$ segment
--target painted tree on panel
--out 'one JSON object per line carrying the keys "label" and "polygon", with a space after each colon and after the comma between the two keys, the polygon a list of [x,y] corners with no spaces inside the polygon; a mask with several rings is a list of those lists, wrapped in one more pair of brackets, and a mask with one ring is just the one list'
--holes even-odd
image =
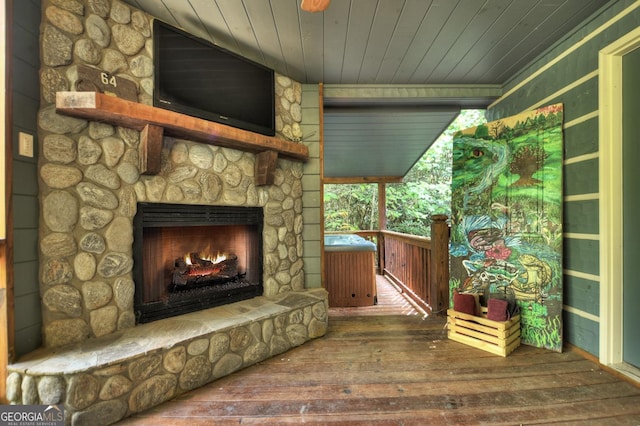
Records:
{"label": "painted tree on panel", "polygon": [[522,343],[559,351],[562,347],[562,160],[563,147],[562,128],[563,111],[562,104],[556,104],[458,132],[454,137],[452,191],[451,277],[450,289],[483,294],[483,299],[498,297],[511,301],[514,308],[520,310],[521,320]]}

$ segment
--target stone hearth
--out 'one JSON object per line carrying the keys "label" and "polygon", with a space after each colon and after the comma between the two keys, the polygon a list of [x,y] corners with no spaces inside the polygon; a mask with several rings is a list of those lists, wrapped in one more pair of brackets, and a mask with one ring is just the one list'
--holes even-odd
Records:
{"label": "stone hearth", "polygon": [[53,404],[64,403],[67,422],[74,425],[96,425],[113,423],[133,413],[143,411],[187,391],[300,345],[310,339],[324,335],[327,328],[327,296],[324,288],[301,292],[290,292],[275,298],[260,297],[219,307],[145,324],[119,332],[55,350],[40,349],[12,366],[7,382],[7,396],[13,403],[34,404]]}

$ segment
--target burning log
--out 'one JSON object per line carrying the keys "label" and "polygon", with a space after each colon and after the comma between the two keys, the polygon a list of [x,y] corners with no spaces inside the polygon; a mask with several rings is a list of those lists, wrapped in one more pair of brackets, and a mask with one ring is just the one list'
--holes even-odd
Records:
{"label": "burning log", "polygon": [[172,279],[172,285],[173,289],[183,289],[190,286],[198,286],[218,284],[230,281],[238,277],[238,260],[236,255],[232,254],[228,255],[212,260],[203,258],[199,255],[195,253],[191,253],[183,258],[179,258],[175,260]]}

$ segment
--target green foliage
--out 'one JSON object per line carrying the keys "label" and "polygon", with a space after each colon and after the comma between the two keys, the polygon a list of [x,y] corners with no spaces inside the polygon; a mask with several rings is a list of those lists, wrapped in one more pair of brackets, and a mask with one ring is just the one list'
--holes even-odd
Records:
{"label": "green foliage", "polygon": [[330,231],[351,231],[373,229],[377,228],[377,185],[373,184],[329,184],[324,186],[325,230]]}
{"label": "green foliage", "polygon": [[[444,214],[449,216],[451,212],[451,184],[453,135],[463,129],[475,126],[484,121],[484,110],[463,110],[444,133],[433,144],[417,162],[405,177],[403,183],[387,185],[386,195],[387,203],[387,229],[399,232],[423,236],[430,236],[431,214]],[[370,229],[378,229],[377,192],[377,184],[330,184],[324,186],[325,220],[325,231],[350,231]]]}

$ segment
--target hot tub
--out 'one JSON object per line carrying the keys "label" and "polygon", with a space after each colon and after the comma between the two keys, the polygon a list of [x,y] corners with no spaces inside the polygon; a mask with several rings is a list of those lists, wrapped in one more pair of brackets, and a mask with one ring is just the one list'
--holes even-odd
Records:
{"label": "hot tub", "polygon": [[376,245],[369,241],[355,234],[329,234],[324,237],[325,267],[325,287],[329,294],[328,299],[330,307],[347,307],[370,306],[376,304],[376,276],[375,267]]}

